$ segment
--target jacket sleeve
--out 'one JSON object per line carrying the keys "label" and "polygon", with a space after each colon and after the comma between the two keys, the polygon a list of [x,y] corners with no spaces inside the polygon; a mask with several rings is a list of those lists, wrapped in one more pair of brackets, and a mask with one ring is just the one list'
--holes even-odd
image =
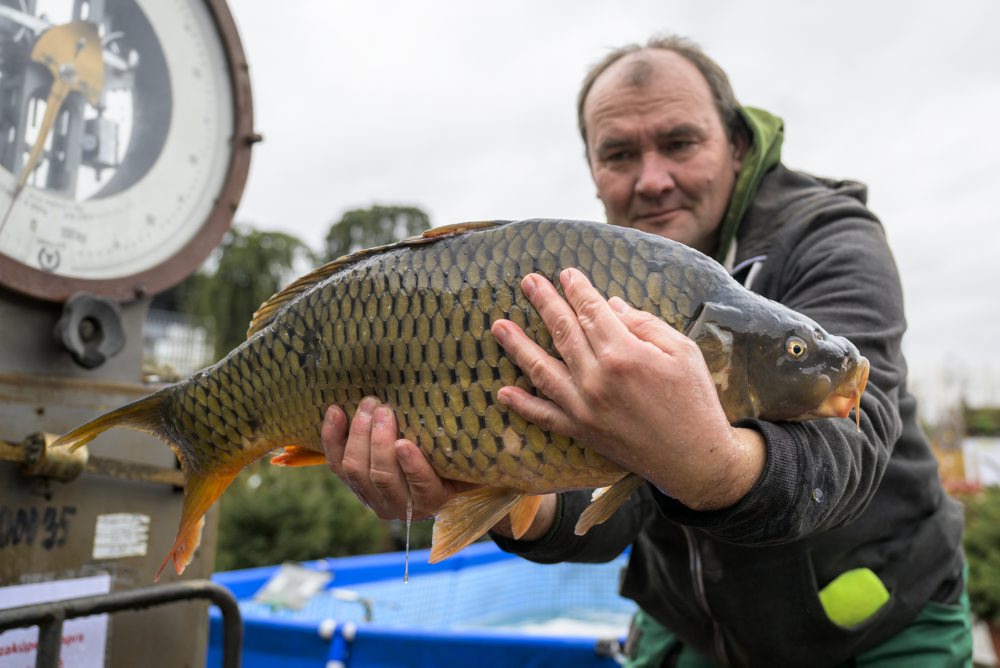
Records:
{"label": "jacket sleeve", "polygon": [[516,541],[491,532],[491,537],[501,549],[539,563],[554,563],[567,561],[585,563],[598,563],[610,561],[619,555],[637,536],[646,518],[656,514],[655,505],[651,497],[648,485],[644,485],[625,502],[608,521],[592,527],[584,537],[575,535],[574,530],[577,519],[590,502],[591,492],[587,490],[559,493],[555,523],[548,533],[537,541]]}
{"label": "jacket sleeve", "polygon": [[899,396],[904,387],[906,370],[900,346],[905,327],[901,283],[881,225],[858,201],[836,206],[793,229],[795,234],[784,236],[769,255],[760,290],[766,295],[814,319],[829,332],[847,337],[871,363],[869,381],[861,402],[861,422],[859,430],[852,419],[824,419],[805,422],[771,423],[750,418],[736,424],[761,431],[767,447],[765,468],[755,487],[735,506],[717,511],[696,512],[655,490],[653,496],[661,511],[671,520],[706,531],[724,541],[743,544],[770,544],[786,542],[848,523],[861,514],[877,490],[901,431]]}

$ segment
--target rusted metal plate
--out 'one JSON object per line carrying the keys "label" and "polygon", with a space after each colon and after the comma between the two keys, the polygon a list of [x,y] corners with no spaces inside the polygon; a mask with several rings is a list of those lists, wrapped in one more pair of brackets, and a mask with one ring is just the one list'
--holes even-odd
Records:
{"label": "rusted metal plate", "polygon": [[[111,575],[113,592],[151,584],[156,570],[172,546],[181,514],[182,498],[175,458],[164,444],[144,434],[115,429],[89,444],[90,457],[86,470],[70,483],[21,476],[21,463],[0,461],[0,587],[106,573]],[[120,366],[89,371],[51,361],[46,375],[20,371],[34,355],[26,343],[20,356],[9,348],[0,365],[0,437],[4,453],[21,458],[16,446],[34,432],[61,433],[105,411],[143,396],[158,388],[146,384],[119,379],[138,376],[138,354],[117,361]],[[207,618],[203,602],[186,604],[112,616],[108,642],[109,665],[178,666],[203,665],[207,640]],[[209,512],[202,545],[183,579],[208,577],[213,569],[218,511]],[[44,354],[44,328],[36,329],[39,358]],[[130,327],[132,340],[141,340],[141,326]],[[169,567],[164,573],[163,582],[179,580]]]}

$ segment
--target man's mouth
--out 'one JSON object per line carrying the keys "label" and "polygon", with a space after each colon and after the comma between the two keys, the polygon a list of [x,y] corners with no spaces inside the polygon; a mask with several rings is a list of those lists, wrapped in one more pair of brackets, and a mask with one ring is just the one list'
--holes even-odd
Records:
{"label": "man's mouth", "polygon": [[684,210],[680,208],[672,208],[646,213],[642,213],[634,217],[633,223],[638,226],[656,226],[666,224],[670,222],[679,214]]}

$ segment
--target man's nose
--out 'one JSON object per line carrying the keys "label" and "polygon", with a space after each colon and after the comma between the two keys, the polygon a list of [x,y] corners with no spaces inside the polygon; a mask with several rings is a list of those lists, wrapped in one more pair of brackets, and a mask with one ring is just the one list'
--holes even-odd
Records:
{"label": "man's nose", "polygon": [[657,152],[643,153],[640,165],[640,172],[635,185],[635,193],[641,196],[652,198],[658,197],[665,192],[674,189],[676,185],[671,173],[671,162]]}

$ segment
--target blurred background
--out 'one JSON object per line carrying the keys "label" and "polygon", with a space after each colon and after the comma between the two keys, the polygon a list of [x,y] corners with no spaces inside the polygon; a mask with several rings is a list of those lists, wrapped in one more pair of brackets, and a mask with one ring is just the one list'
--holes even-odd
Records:
{"label": "blurred background", "polygon": [[635,1],[619,5],[588,1],[478,3],[301,1],[281,4],[236,0],[231,3],[251,68],[257,128],[265,138],[255,149],[247,190],[236,221],[292,234],[313,249],[321,249],[329,227],[347,211],[379,204],[415,206],[426,212],[432,225],[496,218],[552,217],[603,220],[603,209],[594,194],[576,127],[575,96],[586,69],[612,48],[666,31],[693,38],[727,70],[740,101],[779,114],[785,121],[784,163],[820,175],[861,180],[870,187],[870,205],[883,221],[903,278],[910,326],[905,342],[913,386],[934,420],[962,397],[974,403],[1000,402],[1000,300],[995,292],[1000,281],[1000,215],[995,198],[1000,186],[1000,5],[990,1],[877,3],[854,0],[839,3]]}
{"label": "blurred background", "polygon": [[[576,94],[586,70],[613,48],[670,32],[694,39],[728,72],[739,100],[784,118],[783,162],[791,168],[868,184],[870,206],[882,220],[902,277],[909,327],[904,341],[912,391],[921,400],[921,419],[939,458],[945,487],[966,504],[966,542],[974,613],[993,624],[1000,644],[1000,351],[1000,206],[1000,4],[991,0],[807,3],[779,0],[760,3],[634,0],[613,5],[592,0],[486,3],[314,0],[281,3],[229,0],[249,66],[255,130],[262,135],[232,227],[198,271],[167,291],[127,305],[125,320],[138,343],[94,376],[73,366],[63,350],[51,351],[37,324],[61,307],[0,295],[0,313],[28,314],[37,319],[14,329],[15,316],[0,318],[24,350],[40,351],[38,361],[5,343],[7,372],[19,400],[0,402],[0,442],[12,462],[26,461],[28,433],[64,430],[96,405],[120,403],[79,384],[54,399],[37,378],[58,368],[71,378],[134,380],[141,359],[143,384],[175,381],[218,359],[244,340],[252,311],[281,287],[317,265],[358,249],[390,242],[434,226],[488,219],[553,218],[603,220],[576,125]],[[381,522],[326,467],[280,470],[260,461],[243,471],[221,501],[217,546],[210,536],[201,555],[200,573],[402,549],[429,545],[430,523]],[[102,487],[92,479],[41,493],[18,476],[0,506],[0,547],[17,547],[23,567],[1,559],[0,584],[24,584],[43,571],[87,574],[97,556],[89,530],[113,509],[156,522],[150,554],[174,535],[163,500],[180,506],[170,478],[134,489],[123,479]],[[137,119],[147,111],[208,109],[201,124],[177,122],[193,153],[171,178],[199,182],[198,157],[229,136],[203,120],[221,121],[222,95],[198,99],[203,69],[173,71],[174,102],[135,92]],[[105,3],[80,0],[0,0],[0,50],[27,59],[27,45],[50,24],[68,22],[70,5],[101,14]],[[29,520],[73,516],[80,501],[70,565],[39,559]],[[173,457],[163,448],[161,463],[130,439],[108,445],[124,461],[174,468]],[[130,129],[131,106],[118,129],[109,103],[109,119],[88,118],[108,147]],[[177,5],[146,2],[143,11],[196,36]],[[118,558],[147,562],[136,554],[102,556],[118,590],[138,582]],[[146,655],[152,636],[119,630],[112,643]],[[103,35],[105,52],[145,42],[129,31]],[[143,203],[163,194],[131,166],[120,171],[151,190],[132,196]],[[120,59],[109,90],[131,86],[128,61]],[[0,75],[15,85],[18,59],[0,53]],[[168,45],[179,54],[200,54],[178,30]],[[32,185],[58,163],[67,153],[50,150]],[[138,284],[124,302],[156,292]],[[601,572],[594,578],[612,591],[616,577]],[[10,130],[0,134],[10,145],[25,143]],[[543,591],[511,575],[530,595]],[[11,465],[0,469],[8,481],[19,475]],[[139,492],[152,511],[135,505]],[[151,210],[168,210],[166,199]]]}
{"label": "blurred background", "polygon": [[[784,163],[823,176],[858,179],[869,186],[869,204],[882,220],[902,277],[909,323],[904,345],[924,425],[940,455],[944,477],[953,488],[1000,482],[1000,338],[1000,266],[995,257],[1000,246],[1000,125],[1000,5],[990,2],[876,4],[851,0],[835,7],[778,0],[761,7],[732,2],[633,2],[614,8],[598,2],[417,3],[289,2],[278,12],[265,2],[231,1],[251,68],[256,128],[265,138],[256,146],[245,195],[225,241],[198,274],[156,299],[146,336],[153,368],[184,375],[224,354],[242,341],[250,312],[279,287],[319,263],[434,226],[472,220],[541,217],[605,220],[587,170],[576,122],[576,93],[587,68],[611,49],[659,33],[677,33],[694,39],[727,70],[739,99],[785,119]],[[357,519],[357,544],[324,518],[301,515],[290,525],[277,510],[291,488],[352,505],[332,477],[319,471],[272,472],[262,465],[240,477],[242,483],[224,498],[218,567],[229,568],[297,558],[385,549],[385,528]],[[390,526],[388,537],[399,547],[399,527]],[[424,546],[429,536],[424,526],[414,542]],[[291,504],[312,512],[324,504]]]}

